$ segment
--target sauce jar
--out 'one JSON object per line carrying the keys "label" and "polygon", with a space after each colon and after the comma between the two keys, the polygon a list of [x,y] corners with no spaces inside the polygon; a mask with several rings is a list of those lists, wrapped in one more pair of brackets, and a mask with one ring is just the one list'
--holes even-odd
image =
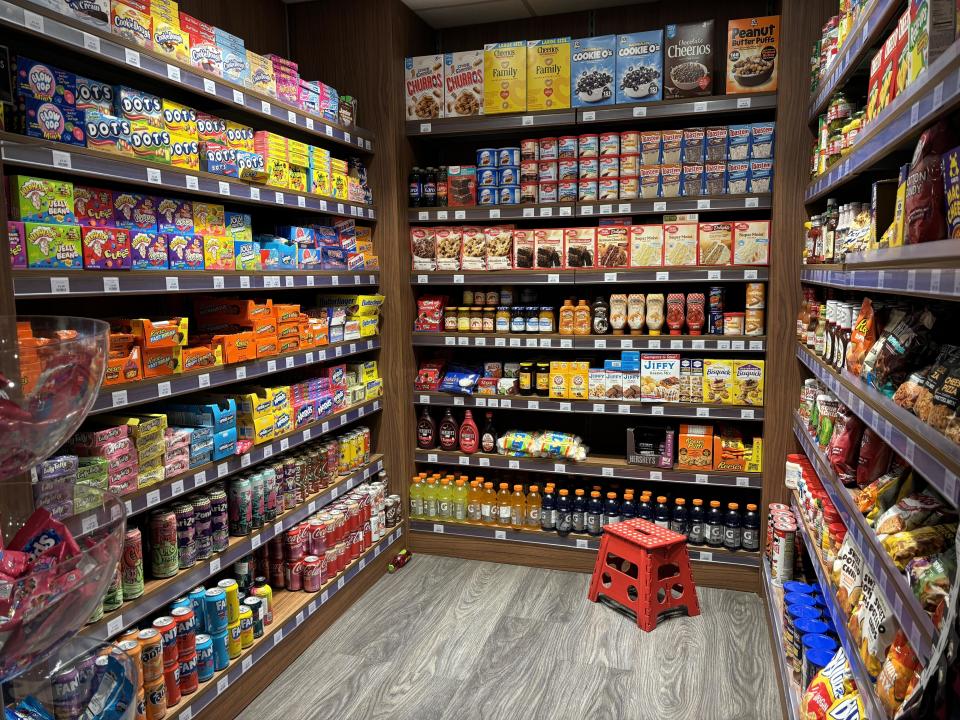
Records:
{"label": "sauce jar", "polygon": [[541,306],[539,312],[539,333],[552,333],[556,332],[556,319],[554,309],[550,306]]}
{"label": "sauce jar", "polygon": [[521,395],[532,395],[535,387],[534,382],[534,366],[532,362],[521,362],[518,377],[519,391]]}
{"label": "sauce jar", "polygon": [[447,332],[456,332],[458,329],[458,308],[455,306],[444,307],[444,330]]}
{"label": "sauce jar", "polygon": [[525,325],[525,332],[530,333],[535,333],[539,332],[539,312],[537,307],[532,306],[524,307]]}
{"label": "sauce jar", "polygon": [[496,309],[492,307],[488,307],[483,309],[482,324],[482,332],[487,333],[491,333],[495,332],[496,313]]}
{"label": "sauce jar", "polygon": [[536,362],[535,383],[536,395],[547,397],[549,396],[550,380],[550,369],[549,362]]}
{"label": "sauce jar", "polygon": [[486,305],[493,307],[500,305],[500,293],[496,290],[488,290],[486,293]]}
{"label": "sauce jar", "polygon": [[470,306],[474,305],[474,291],[471,289],[463,289],[463,297],[462,304],[466,306]]}
{"label": "sauce jar", "polygon": [[470,308],[462,305],[458,310],[457,331],[461,333],[470,332]]}
{"label": "sauce jar", "polygon": [[483,308],[476,305],[470,308],[470,332],[482,332],[483,328]]}
{"label": "sauce jar", "polygon": [[495,317],[495,333],[510,333],[510,328],[511,316],[509,308],[500,305],[496,310]]}

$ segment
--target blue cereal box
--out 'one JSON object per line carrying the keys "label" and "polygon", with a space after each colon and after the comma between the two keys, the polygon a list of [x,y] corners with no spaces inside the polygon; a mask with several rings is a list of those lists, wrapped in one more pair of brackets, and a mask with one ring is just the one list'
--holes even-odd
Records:
{"label": "blue cereal box", "polygon": [[17,59],[16,92],[26,100],[33,100],[43,103],[53,103],[61,107],[68,107],[72,108],[76,106],[77,79],[75,75],[47,64],[37,62],[28,58],[21,56]]}
{"label": "blue cereal box", "polygon": [[145,92],[124,86],[115,86],[114,91],[114,103],[117,114],[131,122],[142,121],[160,130],[165,130],[163,115],[162,100],[158,97]]}
{"label": "blue cereal box", "polygon": [[617,40],[616,80],[615,103],[628,103],[657,101],[662,99],[663,36],[662,29],[644,32],[618,35]]}
{"label": "blue cereal box", "polygon": [[571,52],[571,99],[574,107],[588,107],[613,104],[615,100],[614,86],[616,74],[617,35],[607,35],[597,37],[576,39],[572,41]]}
{"label": "blue cereal box", "polygon": [[88,111],[96,111],[106,115],[112,114],[114,110],[114,91],[111,85],[79,76],[76,79],[76,107],[81,110]]}
{"label": "blue cereal box", "polygon": [[27,97],[24,101],[25,127],[25,135],[32,137],[79,146],[85,146],[84,117],[84,112],[71,106],[61,106],[54,103],[34,100]]}

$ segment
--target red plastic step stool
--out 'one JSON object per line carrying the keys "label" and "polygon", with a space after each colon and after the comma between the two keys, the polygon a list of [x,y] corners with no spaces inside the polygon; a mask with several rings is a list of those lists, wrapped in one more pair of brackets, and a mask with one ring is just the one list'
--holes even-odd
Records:
{"label": "red plastic step stool", "polygon": [[635,613],[638,626],[649,633],[656,627],[658,615],[685,607],[688,616],[698,616],[700,612],[684,536],[641,519],[633,519],[605,526],[588,596],[589,600],[597,602],[602,594]]}

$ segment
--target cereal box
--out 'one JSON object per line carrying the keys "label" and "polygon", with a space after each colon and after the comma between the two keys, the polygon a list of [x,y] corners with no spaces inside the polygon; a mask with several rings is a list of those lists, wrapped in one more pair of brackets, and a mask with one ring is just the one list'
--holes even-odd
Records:
{"label": "cereal box", "polygon": [[726,94],[762,92],[775,92],[777,88],[777,65],[779,61],[779,15],[738,19],[732,19],[728,22],[726,68]]}
{"label": "cereal box", "polygon": [[82,269],[82,252],[81,229],[79,225],[54,224],[31,222],[25,222],[24,226],[28,263],[28,267],[44,269]]}
{"label": "cereal box", "polygon": [[167,245],[169,268],[173,270],[204,270],[204,245],[202,236],[188,233],[179,234],[169,233],[162,233],[161,237],[165,239]]}
{"label": "cereal box", "polygon": [[483,103],[484,99],[483,54],[482,49],[462,52],[446,53],[444,57],[443,81],[444,85],[444,113],[446,117],[459,117],[483,114]]}
{"label": "cereal box", "polygon": [[[461,269],[461,245],[462,235],[459,227],[441,227],[432,228],[436,239],[436,262],[437,270],[448,271],[454,271]],[[481,235],[481,262],[483,245]],[[472,256],[473,261],[476,262],[476,256]],[[484,265],[478,269],[486,269]]]}
{"label": "cereal box", "polygon": [[930,65],[954,42],[957,31],[957,13],[955,0],[911,0],[910,5],[911,20],[909,38],[909,46],[910,62],[908,83],[913,82],[922,71]]}
{"label": "cereal box", "polygon": [[212,203],[195,202],[193,204],[193,215],[195,232],[202,235],[207,235],[224,236],[226,233],[224,209],[223,205]]}
{"label": "cereal box", "polygon": [[122,269],[127,270],[131,269],[132,261],[129,232],[123,228],[101,227],[82,227],[83,256],[83,267],[87,269]]}
{"label": "cereal box", "polygon": [[7,227],[11,265],[13,269],[27,268],[27,257],[25,241],[25,230],[24,223],[19,221],[7,221]]}
{"label": "cereal box", "polygon": [[664,99],[671,99],[713,94],[713,36],[714,24],[713,20],[686,24],[667,24],[664,34]]}
{"label": "cereal box", "polygon": [[698,230],[699,244],[697,265],[732,265],[733,249],[733,230],[731,222],[716,222],[714,223],[700,223]]}
{"label": "cereal box", "polygon": [[406,120],[424,120],[444,117],[444,55],[429,55],[405,58],[405,76]]}
{"label": "cereal box", "polygon": [[25,176],[12,176],[10,180],[11,196],[11,214],[13,218],[25,222],[54,223],[75,223],[74,204],[74,187],[72,183]]}
{"label": "cereal box", "polygon": [[[461,239],[462,254],[461,267],[465,270],[487,270],[487,257],[485,227],[468,226],[458,229]],[[443,243],[441,234],[438,229],[438,266],[442,261]]]}
{"label": "cereal box", "polygon": [[85,131],[87,147],[96,150],[125,157],[132,157],[133,153],[131,142],[131,123],[126,119],[111,115],[102,114],[96,111],[91,110],[85,112]]}
{"label": "cereal box", "polygon": [[526,62],[527,78],[527,111],[533,111],[570,108],[570,37],[528,41]]}
{"label": "cereal box", "polygon": [[534,229],[535,253],[536,260],[535,267],[545,269],[562,268],[564,256],[564,232],[562,228]]}
{"label": "cereal box", "polygon": [[487,270],[510,270],[513,266],[513,229],[508,226],[488,226],[483,228]]}
{"label": "cereal box", "polygon": [[703,361],[703,384],[702,388],[703,402],[709,403],[732,404],[734,396],[733,360],[708,358]]}
{"label": "cereal box", "polygon": [[526,41],[485,44],[484,49],[484,114],[523,112],[526,108],[527,94]]}
{"label": "cereal box", "polygon": [[640,371],[641,399],[645,402],[678,402],[680,398],[679,384],[680,372],[680,355],[671,353],[642,353],[640,357]]}
{"label": "cereal box", "polygon": [[670,222],[665,217],[664,232],[664,266],[693,266],[697,264],[698,234],[698,225],[694,223]]}
{"label": "cereal box", "polygon": [[734,242],[734,265],[767,265],[769,261],[770,223],[767,219],[763,221],[737,221],[733,222]]}
{"label": "cereal box", "polygon": [[111,29],[113,33],[136,44],[148,49],[152,47],[152,18],[149,12],[149,4],[130,0],[111,0]]}
{"label": "cereal box", "polygon": [[596,267],[609,268],[624,268],[629,266],[630,238],[629,226],[612,225],[597,228],[597,234]]}
{"label": "cereal box", "polygon": [[156,198],[150,196],[133,193],[117,192],[114,196],[114,221],[118,227],[134,230],[144,230],[150,232],[157,232]]}
{"label": "cereal box", "polygon": [[200,147],[195,135],[191,136],[177,133],[171,133],[170,138],[170,164],[173,166],[196,171],[200,169]]}
{"label": "cereal box", "polygon": [[[433,271],[437,269],[437,242],[435,228],[421,227],[410,227],[410,242],[412,261],[412,270],[417,271]],[[459,252],[459,245],[457,251]]]}
{"label": "cereal box", "polygon": [[897,35],[897,44],[893,49],[893,53],[890,59],[890,66],[895,78],[890,84],[890,90],[891,100],[906,88],[909,80],[910,57],[909,49],[910,13],[909,8],[904,11],[899,20],[895,31]]}
{"label": "cereal box", "polygon": [[81,21],[99,28],[104,31],[108,31],[110,20],[110,0],[61,0],[60,6],[65,14]]}
{"label": "cereal box", "polygon": [[59,106],[53,103],[38,101],[27,98],[24,102],[24,133],[28,136],[82,147],[85,143],[84,120],[84,112],[72,107]]}
{"label": "cereal box", "polygon": [[764,384],[764,360],[733,360],[733,392],[731,403],[735,405],[760,406],[764,404],[763,388]]}
{"label": "cereal box", "polygon": [[678,442],[678,461],[677,468],[681,470],[701,470],[713,468],[713,427],[704,425],[681,424]]}
{"label": "cereal box", "polygon": [[93,110],[107,115],[112,114],[114,104],[113,89],[111,85],[79,76],[76,79],[77,90],[76,99],[76,108],[80,110],[89,111]]}
{"label": "cereal box", "polygon": [[[894,84],[894,79],[885,51],[885,44],[876,50],[871,60],[869,75],[866,108],[866,121],[872,121],[888,103],[889,93],[888,89],[890,84]],[[909,61],[907,65],[909,70]]]}
{"label": "cereal box", "polygon": [[591,268],[595,266],[596,248],[596,228],[588,227],[584,228],[568,228],[564,230],[564,239],[566,251],[566,259],[565,268]]}
{"label": "cereal box", "polygon": [[571,91],[572,103],[574,107],[614,104],[615,98],[614,84],[616,73],[617,35],[607,35],[597,37],[576,39],[572,41],[571,52]]}
{"label": "cereal box", "polygon": [[535,252],[535,240],[534,231],[530,229],[516,229],[512,231],[513,257],[513,267],[517,269],[532,269],[534,266]]}
{"label": "cereal box", "polygon": [[47,64],[37,62],[20,55],[17,59],[16,72],[16,93],[25,100],[34,100],[40,103],[52,103],[58,106],[72,108],[76,107],[77,77],[73,74]]}
{"label": "cereal box", "polygon": [[616,85],[615,103],[628,103],[658,101],[662,99],[663,77],[663,30],[617,35]]}
{"label": "cereal box", "polygon": [[629,227],[630,239],[630,267],[659,267],[663,266],[664,237],[663,224],[655,225],[633,225]]}
{"label": "cereal box", "polygon": [[156,203],[159,233],[185,233],[194,231],[193,209],[191,201],[187,200],[164,197],[157,197]]}

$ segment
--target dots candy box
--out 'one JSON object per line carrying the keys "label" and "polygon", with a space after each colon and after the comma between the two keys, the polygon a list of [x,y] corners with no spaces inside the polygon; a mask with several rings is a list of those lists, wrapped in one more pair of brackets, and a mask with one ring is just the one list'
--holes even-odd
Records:
{"label": "dots candy box", "polygon": [[12,176],[10,180],[11,196],[11,211],[13,218],[25,222],[75,223],[74,204],[74,187],[72,183],[25,176]]}
{"label": "dots candy box", "polygon": [[156,202],[157,228],[160,233],[185,233],[194,231],[193,205],[190,200],[157,197]]}
{"label": "dots candy box", "polygon": [[85,146],[84,117],[84,112],[71,106],[60,106],[50,102],[36,100],[29,98],[23,98],[24,134],[28,136],[78,146]]}
{"label": "dots candy box", "polygon": [[187,233],[161,233],[167,244],[169,268],[173,270],[205,270],[203,236]]}
{"label": "dots candy box", "polygon": [[132,260],[129,231],[121,228],[101,227],[82,227],[83,255],[83,266],[87,269],[116,269],[129,270],[132,266]]}
{"label": "dots candy box", "polygon": [[80,269],[82,265],[81,229],[79,225],[60,225],[44,223],[28,222],[24,223],[28,264],[29,268],[54,269]]}
{"label": "dots candy box", "polygon": [[114,197],[114,219],[116,226],[133,230],[145,230],[151,232],[157,232],[157,216],[156,205],[157,199],[151,196],[132,193],[118,192]]}
{"label": "dots candy box", "polygon": [[109,114],[104,114],[94,110],[86,111],[85,123],[86,139],[87,147],[109,153],[130,157],[133,153],[131,142],[131,123],[127,119]]}
{"label": "dots candy box", "polygon": [[165,128],[163,112],[163,103],[160,98],[151,94],[124,86],[114,86],[114,102],[117,113],[122,117],[132,122],[137,121],[142,121],[153,127],[161,130]]}
{"label": "dots candy box", "polygon": [[169,266],[166,237],[153,231],[137,231],[131,230],[130,234],[132,269],[137,270],[166,270]]}
{"label": "dots candy box", "polygon": [[170,160],[170,134],[165,130],[159,129],[145,120],[131,121],[130,143],[134,158],[169,164]]}
{"label": "dots candy box", "polygon": [[114,105],[114,90],[111,85],[86,78],[77,76],[76,81],[76,109],[87,111],[96,111],[107,115],[112,114]]}
{"label": "dots candy box", "polygon": [[163,98],[162,103],[162,118],[164,128],[173,135],[174,133],[178,133],[196,138],[197,134],[197,112],[191,108]]}

